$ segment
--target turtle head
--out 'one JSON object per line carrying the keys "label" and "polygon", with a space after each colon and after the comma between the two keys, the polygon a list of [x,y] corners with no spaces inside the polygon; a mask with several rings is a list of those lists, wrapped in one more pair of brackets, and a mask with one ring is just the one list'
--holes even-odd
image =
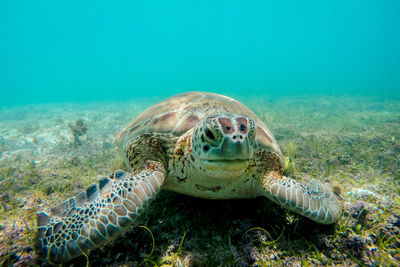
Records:
{"label": "turtle head", "polygon": [[192,137],[192,146],[194,156],[200,161],[202,166],[209,174],[221,177],[223,171],[228,176],[235,176],[235,173],[239,174],[245,169],[246,163],[253,157],[253,146],[255,141],[256,129],[256,124],[254,120],[246,116],[235,114],[225,114],[221,115],[212,115],[205,118],[197,124]]}

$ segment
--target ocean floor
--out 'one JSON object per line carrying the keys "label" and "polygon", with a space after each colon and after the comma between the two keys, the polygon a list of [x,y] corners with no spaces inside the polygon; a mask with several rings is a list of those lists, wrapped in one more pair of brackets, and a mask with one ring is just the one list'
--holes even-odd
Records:
{"label": "ocean floor", "polygon": [[[315,178],[331,183],[335,192],[339,193],[344,203],[344,212],[339,222],[333,225],[321,225],[283,209],[264,198],[240,200],[205,200],[163,191],[132,227],[119,237],[100,248],[71,261],[73,265],[111,266],[162,265],[187,266],[317,266],[334,265],[357,266],[400,266],[400,100],[382,100],[371,97],[310,95],[301,97],[235,97],[256,113],[268,126],[281,146],[284,155],[290,159],[286,174],[298,180]],[[125,167],[116,152],[113,139],[113,134],[147,107],[161,100],[156,98],[117,102],[94,102],[90,103],[34,105],[0,109],[0,265],[48,265],[36,246],[36,212],[53,206],[83,190],[100,176]]]}

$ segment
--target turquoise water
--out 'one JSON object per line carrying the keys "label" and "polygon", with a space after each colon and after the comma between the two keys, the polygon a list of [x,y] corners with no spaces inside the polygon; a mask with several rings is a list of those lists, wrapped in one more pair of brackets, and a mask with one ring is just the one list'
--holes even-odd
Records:
{"label": "turquoise water", "polygon": [[187,90],[201,90],[231,94],[256,95],[261,93],[275,96],[306,93],[374,95],[387,98],[400,97],[400,33],[400,1],[203,1],[59,1],[0,1],[0,8],[0,105],[19,105],[54,102],[82,102],[90,100],[106,100],[133,99],[137,97],[167,96]]}
{"label": "turquoise water", "polygon": [[[35,266],[48,264],[34,245],[42,231],[38,231],[35,212],[45,211],[54,215],[62,206],[51,209],[97,181],[99,177],[118,169],[128,170],[115,149],[114,134],[124,127],[146,108],[168,96],[191,90],[211,91],[231,96],[248,106],[270,128],[288,163],[283,174],[305,184],[312,179],[331,184],[343,203],[343,215],[334,226],[322,226],[283,210],[262,198],[236,201],[201,200],[162,191],[153,203],[127,232],[104,246],[72,261],[72,265],[112,266],[136,266],[140,263],[156,265],[231,266],[332,265],[400,266],[400,41],[400,0],[270,1],[252,0],[152,1],[0,0],[0,266]],[[263,156],[243,164],[254,185],[271,174],[262,172],[279,168]],[[191,149],[189,138],[179,140],[179,150],[164,145],[173,144],[173,137],[158,135],[163,162]],[[196,176],[187,175],[196,189],[212,191],[221,189],[217,180],[197,187]],[[142,152],[131,164],[150,154],[142,146],[133,152]],[[58,222],[51,232],[60,229]],[[261,182],[267,188],[268,178]],[[174,173],[170,163],[168,173]]]}

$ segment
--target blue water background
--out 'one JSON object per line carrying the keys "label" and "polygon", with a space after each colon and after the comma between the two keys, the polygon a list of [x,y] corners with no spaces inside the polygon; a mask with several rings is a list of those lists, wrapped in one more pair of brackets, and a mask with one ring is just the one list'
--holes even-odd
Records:
{"label": "blue water background", "polygon": [[234,1],[148,1],[14,1],[2,0],[0,6],[0,106],[56,102],[80,102],[92,100],[116,100],[133,99],[137,97],[167,96],[188,90],[203,90],[238,95],[293,95],[306,93],[371,95],[388,98],[400,98],[400,1],[368,1]]}

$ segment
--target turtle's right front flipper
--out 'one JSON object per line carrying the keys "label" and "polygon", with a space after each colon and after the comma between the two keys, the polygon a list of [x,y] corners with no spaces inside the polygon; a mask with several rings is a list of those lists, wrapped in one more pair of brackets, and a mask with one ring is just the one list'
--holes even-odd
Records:
{"label": "turtle's right front flipper", "polygon": [[314,180],[309,183],[298,182],[292,179],[272,173],[266,176],[263,182],[263,187],[265,190],[265,196],[282,206],[322,224],[332,224],[339,220],[342,214],[342,205],[339,199],[332,191],[330,187],[315,180]]}
{"label": "turtle's right front flipper", "polygon": [[66,262],[82,254],[103,244],[117,235],[123,229],[133,222],[150,200],[155,197],[164,181],[165,171],[161,163],[155,162],[150,162],[144,170],[134,175],[121,171],[117,171],[110,177],[103,177],[98,184],[93,184],[87,188],[86,192],[82,192],[74,197],[53,208],[48,212],[41,212],[37,213],[37,220],[40,246],[45,252],[50,262],[55,263],[59,263]]}

